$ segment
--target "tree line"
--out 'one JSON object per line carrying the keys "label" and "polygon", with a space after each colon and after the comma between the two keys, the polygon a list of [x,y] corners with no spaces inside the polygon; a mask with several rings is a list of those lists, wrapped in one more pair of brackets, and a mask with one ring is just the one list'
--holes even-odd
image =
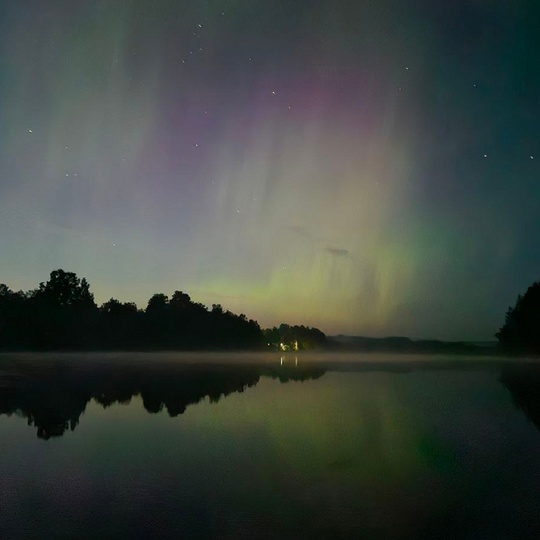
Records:
{"label": "tree line", "polygon": [[[325,334],[316,328],[283,324],[263,331],[257,322],[242,314],[237,315],[216,304],[210,309],[200,303],[194,302],[187,293],[177,290],[170,298],[163,293],[154,294],[143,311],[132,302],[121,302],[113,298],[98,307],[86,278],[79,279],[76,274],[59,269],[52,272],[48,281],[40,283],[38,289],[14,292],[6,284],[0,284],[0,350],[122,350],[153,349],[189,350],[200,349],[252,349],[269,347],[280,350],[298,350],[324,347],[328,344]],[[496,335],[502,352],[517,354],[540,354],[540,282],[534,282],[523,295],[518,296],[515,306],[508,309],[504,324]]]}
{"label": "tree line", "polygon": [[81,279],[74,273],[59,269],[51,272],[49,280],[41,283],[35,290],[14,292],[6,284],[0,284],[0,349],[7,350],[158,350],[233,349],[255,349],[267,347],[268,341],[258,323],[242,314],[238,315],[226,310],[219,304],[215,304],[209,309],[201,303],[194,302],[187,293],[177,290],[170,298],[161,292],[152,296],[144,310],[139,309],[134,302],[122,302],[113,298],[98,307],[86,278]]}
{"label": "tree line", "polygon": [[290,325],[282,323],[279,327],[275,327],[263,330],[263,334],[266,341],[267,345],[273,348],[284,351],[289,351],[319,348],[326,346],[327,342],[326,336],[323,332],[316,328],[308,327],[301,325]]}

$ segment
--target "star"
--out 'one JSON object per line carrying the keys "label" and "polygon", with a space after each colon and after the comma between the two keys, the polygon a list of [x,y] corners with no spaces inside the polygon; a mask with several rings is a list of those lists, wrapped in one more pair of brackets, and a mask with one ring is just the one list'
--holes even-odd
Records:
{"label": "star", "polygon": [[530,155],[530,159],[533,160],[534,158],[534,156],[532,155]]}
{"label": "star", "polygon": [[33,133],[32,129],[28,129],[29,134],[30,133]]}
{"label": "star", "polygon": [[487,154],[484,154],[483,157],[486,158],[488,157]]}
{"label": "star", "polygon": [[274,95],[277,93],[274,91],[272,91],[272,94]]}

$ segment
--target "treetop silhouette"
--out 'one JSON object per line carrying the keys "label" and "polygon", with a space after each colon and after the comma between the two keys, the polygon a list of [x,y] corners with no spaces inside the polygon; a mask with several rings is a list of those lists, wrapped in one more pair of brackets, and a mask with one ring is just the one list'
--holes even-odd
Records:
{"label": "treetop silhouette", "polygon": [[527,290],[524,295],[519,295],[515,305],[507,310],[503,327],[497,332],[496,336],[502,349],[507,352],[521,354],[540,354],[540,282],[534,282]]}

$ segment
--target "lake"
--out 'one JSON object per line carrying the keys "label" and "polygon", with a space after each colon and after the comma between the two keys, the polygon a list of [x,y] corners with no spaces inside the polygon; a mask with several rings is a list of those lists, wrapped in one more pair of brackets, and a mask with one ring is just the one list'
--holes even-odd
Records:
{"label": "lake", "polygon": [[540,534],[540,364],[533,361],[393,355],[272,354],[123,354],[0,355],[0,539],[191,538],[195,539],[276,538],[456,539],[533,538]]}

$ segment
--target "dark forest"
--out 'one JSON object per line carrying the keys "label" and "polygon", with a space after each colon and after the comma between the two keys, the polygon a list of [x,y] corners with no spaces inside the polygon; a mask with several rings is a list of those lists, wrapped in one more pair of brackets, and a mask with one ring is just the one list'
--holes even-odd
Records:
{"label": "dark forest", "polygon": [[276,348],[296,350],[323,346],[327,338],[319,329],[283,324],[279,327],[263,332],[258,323],[242,314],[238,315],[226,310],[219,304],[215,304],[209,309],[201,303],[194,302],[187,293],[177,290],[170,298],[162,293],[154,294],[143,311],[131,302],[121,302],[113,298],[98,307],[87,280],[60,269],[51,272],[49,280],[41,283],[36,290],[14,292],[6,284],[0,284],[0,350],[180,350],[251,349]]}

